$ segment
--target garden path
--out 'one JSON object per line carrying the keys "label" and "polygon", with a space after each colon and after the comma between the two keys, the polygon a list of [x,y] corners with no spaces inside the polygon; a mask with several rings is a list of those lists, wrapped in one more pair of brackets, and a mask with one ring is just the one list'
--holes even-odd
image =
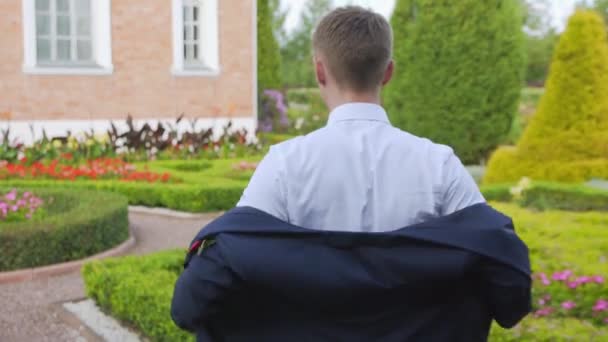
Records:
{"label": "garden path", "polygon": [[[79,272],[75,272],[65,275],[17,283],[0,285],[0,342],[27,342],[31,341],[68,342],[74,341],[81,342],[100,341],[97,337],[77,321],[69,320],[59,303],[86,297],[85,296],[84,284]],[[136,239],[136,244],[127,254],[146,254],[165,249],[178,248],[185,248],[199,229],[214,217],[212,215],[193,218],[180,218],[130,211],[129,218],[133,233]]]}

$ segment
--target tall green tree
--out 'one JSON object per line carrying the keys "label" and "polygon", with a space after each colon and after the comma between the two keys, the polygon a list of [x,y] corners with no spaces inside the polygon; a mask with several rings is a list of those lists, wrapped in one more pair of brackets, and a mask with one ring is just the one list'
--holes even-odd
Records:
{"label": "tall green tree", "polygon": [[266,89],[279,89],[282,85],[280,70],[281,66],[281,57],[279,47],[273,31],[273,25],[272,12],[270,11],[269,0],[257,0],[257,58],[258,88],[260,92]]}
{"label": "tall green tree", "polygon": [[309,0],[306,4],[301,16],[299,24],[289,37],[288,40],[281,50],[282,58],[284,62],[282,70],[283,78],[287,86],[294,87],[312,87],[316,86],[315,77],[312,62],[312,46],[311,41],[313,32],[317,22],[327,13],[332,9],[332,0]]}
{"label": "tall green tree", "polygon": [[604,20],[605,23],[608,23],[608,0],[595,0],[594,4],[593,4],[592,8],[599,12],[602,16]]}
{"label": "tall green tree", "polygon": [[398,0],[391,21],[394,32],[394,56],[396,63],[395,74],[384,93],[384,102],[393,124],[414,134],[426,137],[436,142],[451,145],[464,163],[477,163],[484,160],[509,132],[518,104],[524,74],[525,62],[522,9],[521,3],[514,1],[492,0],[481,1],[477,0]]}
{"label": "tall green tree", "polygon": [[281,5],[281,0],[269,0],[269,7],[272,14],[272,23],[274,35],[278,42],[279,46],[281,46],[286,43],[287,39],[287,33],[285,29],[285,22],[290,8],[283,8]]}

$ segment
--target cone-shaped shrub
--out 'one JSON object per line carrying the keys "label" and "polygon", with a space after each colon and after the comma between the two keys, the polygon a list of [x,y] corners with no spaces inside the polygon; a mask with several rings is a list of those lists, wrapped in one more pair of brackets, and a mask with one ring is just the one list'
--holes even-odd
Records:
{"label": "cone-shaped shrub", "polygon": [[502,148],[495,152],[489,163],[484,182],[490,183],[515,181],[525,176],[537,179],[568,181],[583,181],[593,177],[608,178],[608,46],[605,27],[602,18],[594,12],[586,10],[579,10],[570,19],[566,30],[561,37],[553,58],[545,93],[536,112],[516,148]]}

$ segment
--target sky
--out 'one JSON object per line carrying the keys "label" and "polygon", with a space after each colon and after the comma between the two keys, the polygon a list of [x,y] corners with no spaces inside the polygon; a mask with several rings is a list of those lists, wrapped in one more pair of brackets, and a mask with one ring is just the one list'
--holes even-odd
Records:
{"label": "sky", "polygon": [[[573,11],[575,6],[576,0],[549,0],[551,4],[553,24],[558,30],[562,30],[568,18]],[[284,7],[289,9],[289,13],[286,22],[286,28],[289,33],[298,25],[300,13],[306,2],[306,0],[281,0]],[[353,3],[365,7],[370,7],[388,18],[393,10],[395,4],[395,0],[352,0]],[[349,0],[334,0],[334,2],[337,6],[346,4]]]}

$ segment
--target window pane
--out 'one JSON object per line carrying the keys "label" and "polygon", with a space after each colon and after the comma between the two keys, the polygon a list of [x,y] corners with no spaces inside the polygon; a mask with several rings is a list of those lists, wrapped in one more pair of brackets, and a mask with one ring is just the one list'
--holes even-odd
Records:
{"label": "window pane", "polygon": [[76,12],[80,15],[90,16],[91,13],[90,8],[90,0],[76,0],[75,4],[76,8]]}
{"label": "window pane", "polygon": [[78,17],[77,22],[77,34],[80,36],[89,36],[91,32],[91,21],[90,17]]}
{"label": "window pane", "polygon": [[68,40],[61,39],[57,40],[57,59],[61,61],[69,61],[70,59],[70,41]]}
{"label": "window pane", "polygon": [[50,40],[48,39],[37,39],[36,43],[37,59],[39,61],[49,61],[50,59]]}
{"label": "window pane", "polygon": [[66,15],[58,15],[57,18],[57,34],[60,35],[70,35],[70,17]]}
{"label": "window pane", "polygon": [[36,0],[35,5],[36,10],[39,11],[48,11],[49,9],[49,0]]}
{"label": "window pane", "polygon": [[48,15],[42,15],[38,14],[40,15],[36,15],[36,31],[37,35],[46,35],[50,34],[50,16]]}
{"label": "window pane", "polygon": [[196,21],[198,20],[198,14],[199,10],[198,6],[194,6],[193,9],[193,20]]}
{"label": "window pane", "polygon": [[198,35],[199,37],[198,30],[198,25],[193,25],[193,38],[196,42],[198,39]]}
{"label": "window pane", "polygon": [[185,44],[185,61],[190,62],[193,60],[193,46],[190,44]]}
{"label": "window pane", "polygon": [[186,21],[190,21],[192,20],[191,13],[192,15],[191,7],[188,6],[184,6],[184,17],[183,19],[186,23]]}
{"label": "window pane", "polygon": [[57,11],[68,12],[69,12],[69,0],[56,0],[56,7]]}
{"label": "window pane", "polygon": [[194,44],[193,47],[193,58],[194,60],[198,60],[198,44]]}
{"label": "window pane", "polygon": [[187,41],[191,40],[192,38],[192,26],[190,25],[185,25],[184,28],[184,40]]}
{"label": "window pane", "polygon": [[77,43],[77,59],[80,61],[90,61],[92,58],[92,50],[91,41],[87,40],[78,40]]}

